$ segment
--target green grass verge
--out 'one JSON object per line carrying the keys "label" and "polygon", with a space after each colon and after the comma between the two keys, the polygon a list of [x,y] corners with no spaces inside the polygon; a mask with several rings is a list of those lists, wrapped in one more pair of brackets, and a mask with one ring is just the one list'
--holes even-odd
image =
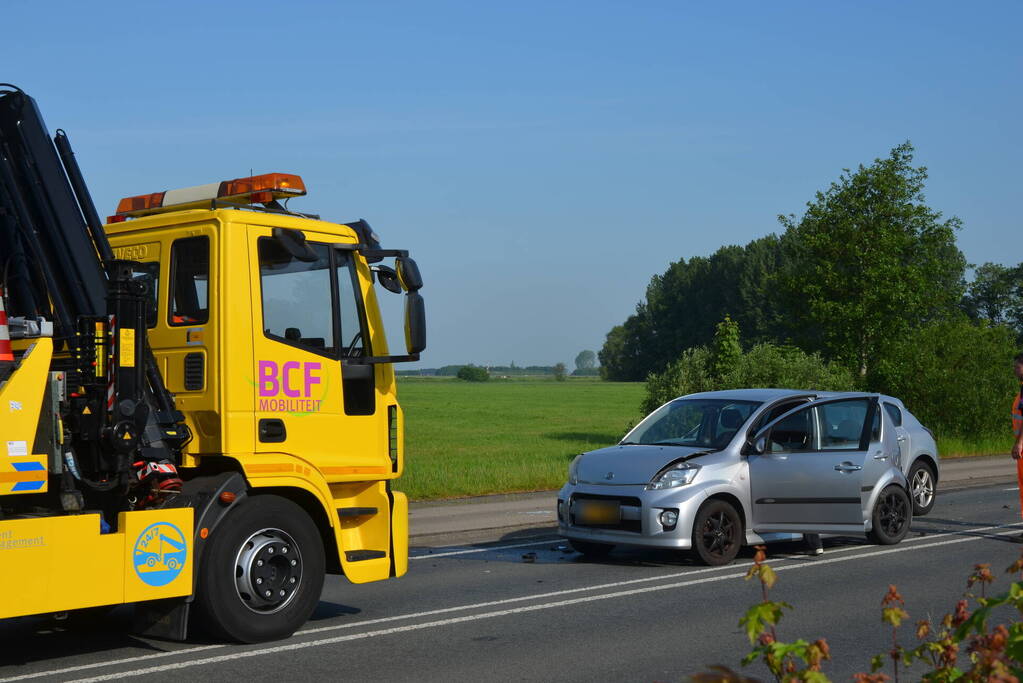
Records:
{"label": "green grass verge", "polygon": [[412,500],[421,500],[559,488],[566,480],[568,463],[580,452],[614,444],[641,418],[638,407],[644,394],[644,383],[596,382],[594,378],[570,378],[562,383],[549,379],[518,379],[472,383],[451,379],[399,377],[399,397],[406,419],[406,452],[405,473],[396,488],[407,493]]}
{"label": "green grass verge", "polygon": [[1007,455],[1011,450],[1014,440],[1011,433],[1004,435],[972,438],[952,437],[937,436],[938,450],[942,458],[971,457],[989,455]]}

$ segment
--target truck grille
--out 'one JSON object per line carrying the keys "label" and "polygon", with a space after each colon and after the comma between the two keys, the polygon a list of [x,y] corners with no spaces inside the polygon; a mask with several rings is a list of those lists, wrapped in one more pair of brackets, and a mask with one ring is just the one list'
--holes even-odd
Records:
{"label": "truck grille", "polygon": [[194,352],[186,354],[184,361],[184,388],[188,391],[199,391],[203,389],[204,383],[204,357],[202,353]]}

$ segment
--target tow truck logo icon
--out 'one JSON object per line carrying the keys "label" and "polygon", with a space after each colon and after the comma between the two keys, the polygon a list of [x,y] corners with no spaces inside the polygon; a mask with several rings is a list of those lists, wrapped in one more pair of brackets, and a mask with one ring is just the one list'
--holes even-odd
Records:
{"label": "tow truck logo icon", "polygon": [[188,549],[184,536],[180,529],[171,523],[159,522],[148,526],[139,536],[134,546],[133,559],[136,573],[144,583],[156,587],[167,585],[179,575],[185,565]]}

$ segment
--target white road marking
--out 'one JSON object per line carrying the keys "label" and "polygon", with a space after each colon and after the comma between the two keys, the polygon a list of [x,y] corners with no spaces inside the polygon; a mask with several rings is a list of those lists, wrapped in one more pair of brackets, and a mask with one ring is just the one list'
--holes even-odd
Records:
{"label": "white road marking", "polygon": [[[322,646],[363,639],[523,613],[569,606],[585,603],[739,578],[746,574],[742,571],[677,582],[555,601],[396,627],[236,652],[228,654],[103,675],[79,680],[74,683],[97,683],[121,678],[176,670]],[[976,535],[909,545],[890,546],[874,551],[839,557],[822,558],[809,562],[775,567],[776,572],[817,567],[860,559],[971,542],[1018,532],[1016,525],[996,525],[968,530],[971,535],[981,531],[1010,527],[1005,531],[987,535]],[[959,535],[965,532],[954,532],[946,535]],[[662,578],[673,578],[679,575],[670,575]],[[731,567],[713,569],[731,569]]]}
{"label": "white road marking", "polygon": [[49,676],[123,664],[136,661],[147,660],[181,654],[186,654],[213,649],[227,647],[226,643],[202,646],[150,654],[103,662],[98,662],[45,671],[14,676],[0,679],[0,683],[6,683],[31,679],[45,676]]}
{"label": "white road marking", "polygon": [[1018,485],[1017,487],[1004,488],[1003,491],[1018,491],[1019,489]]}

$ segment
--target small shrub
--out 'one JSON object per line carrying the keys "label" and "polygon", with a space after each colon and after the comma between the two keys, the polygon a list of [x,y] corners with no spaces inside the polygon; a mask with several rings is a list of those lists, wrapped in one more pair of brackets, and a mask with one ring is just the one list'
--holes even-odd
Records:
{"label": "small shrub", "polygon": [[490,377],[488,370],[486,368],[470,364],[462,367],[458,370],[456,377],[461,380],[473,382],[480,382],[487,381]]}
{"label": "small shrub", "polygon": [[567,377],[567,369],[564,363],[560,362],[553,366],[552,373],[556,381],[566,381]]}
{"label": "small shrub", "polygon": [[870,389],[899,397],[921,422],[939,434],[967,437],[1009,434],[1009,406],[1018,386],[1011,370],[1013,356],[1016,352],[1012,330],[1004,326],[976,325],[962,318],[957,320],[935,322],[893,341],[868,377]]}
{"label": "small shrub", "polygon": [[647,379],[647,397],[640,408],[647,413],[675,397],[697,392],[741,388],[782,388],[829,391],[854,390],[856,386],[855,378],[849,369],[837,363],[824,361],[819,354],[808,354],[796,348],[771,344],[759,344],[732,360],[730,368],[721,368],[721,375],[715,375],[711,368],[713,355],[708,349],[701,347],[686,350],[678,360],[668,366],[664,372],[652,374]]}

